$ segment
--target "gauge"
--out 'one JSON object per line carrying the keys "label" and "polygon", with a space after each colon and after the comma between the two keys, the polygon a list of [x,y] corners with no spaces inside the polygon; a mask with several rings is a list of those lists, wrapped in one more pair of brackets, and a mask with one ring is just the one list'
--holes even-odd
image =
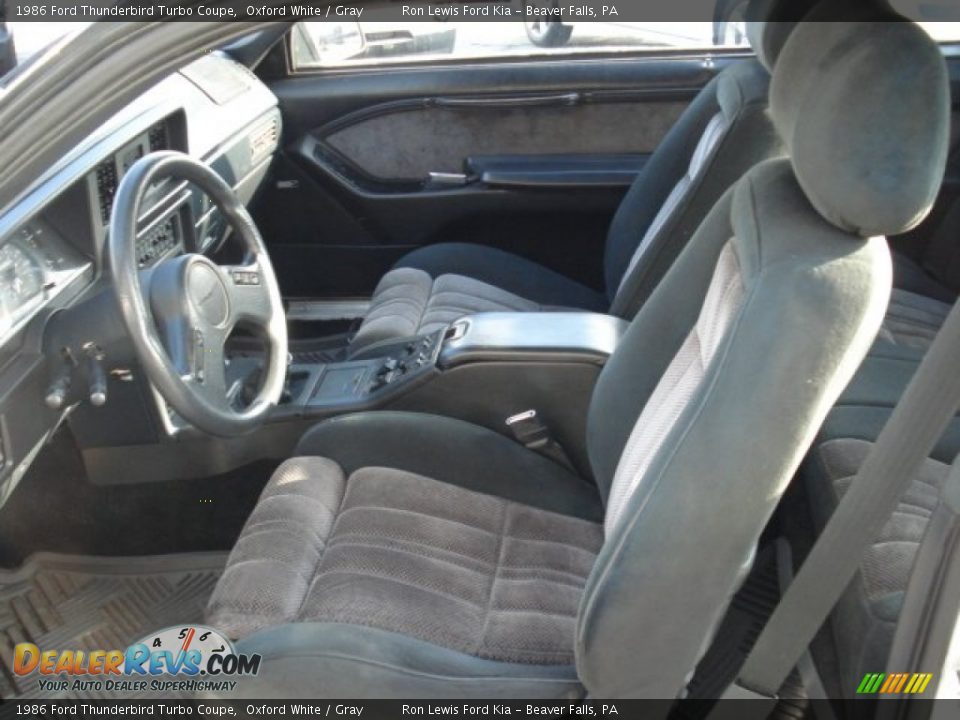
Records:
{"label": "gauge", "polygon": [[0,248],[0,331],[7,329],[18,321],[27,312],[38,298],[42,297],[44,288],[44,273],[39,261],[15,242],[10,242]]}
{"label": "gauge", "polygon": [[26,323],[46,302],[50,301],[82,274],[92,269],[92,263],[80,254],[43,219],[35,218],[24,224],[5,238],[0,238],[0,345],[5,344],[14,329]]}

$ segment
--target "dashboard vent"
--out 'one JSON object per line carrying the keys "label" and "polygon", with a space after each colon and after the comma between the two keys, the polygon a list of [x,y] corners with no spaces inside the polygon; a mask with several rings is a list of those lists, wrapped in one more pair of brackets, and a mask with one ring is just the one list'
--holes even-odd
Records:
{"label": "dashboard vent", "polygon": [[279,136],[279,124],[276,117],[252,131],[249,137],[250,148],[251,164],[255,164],[265,157],[273,152],[277,145]]}
{"label": "dashboard vent", "polygon": [[114,196],[117,188],[117,177],[116,166],[111,158],[97,166],[96,171],[96,184],[97,194],[101,218],[104,224],[109,223]]}
{"label": "dashboard vent", "polygon": [[151,128],[148,135],[150,152],[167,149],[169,147],[167,139],[167,130],[165,125],[161,123]]}
{"label": "dashboard vent", "polygon": [[141,267],[149,266],[169,253],[175,248],[179,246],[179,236],[177,226],[173,218],[168,218],[167,220],[137,237],[136,242],[136,249],[138,264]]}

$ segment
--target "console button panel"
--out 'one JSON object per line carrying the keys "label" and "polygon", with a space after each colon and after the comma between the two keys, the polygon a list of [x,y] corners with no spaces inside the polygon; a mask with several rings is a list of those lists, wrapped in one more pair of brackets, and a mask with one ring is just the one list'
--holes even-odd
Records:
{"label": "console button panel", "polygon": [[373,376],[370,389],[374,391],[396,382],[408,375],[433,364],[443,335],[442,331],[433,334],[416,338],[410,341],[397,350],[386,357]]}

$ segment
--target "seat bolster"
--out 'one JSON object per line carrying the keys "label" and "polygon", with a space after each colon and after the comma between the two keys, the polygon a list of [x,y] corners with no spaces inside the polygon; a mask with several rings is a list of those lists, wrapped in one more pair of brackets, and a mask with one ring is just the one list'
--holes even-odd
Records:
{"label": "seat bolster", "polygon": [[411,268],[399,268],[390,271],[383,277],[374,292],[370,309],[352,342],[354,349],[367,346],[381,341],[413,336],[418,333],[433,287],[433,279],[424,271]]}
{"label": "seat bolster", "polygon": [[263,658],[260,672],[238,684],[236,697],[276,698],[295,697],[336,698],[369,696],[372,690],[381,698],[553,698],[570,699],[584,696],[584,691],[572,666],[511,663],[482,659],[385,630],[340,623],[295,623],[265,629],[239,642],[238,652],[260,654]]}
{"label": "seat bolster", "polygon": [[345,491],[346,481],[343,471],[336,463],[321,457],[295,457],[283,463],[269,480],[228,559],[225,570],[208,604],[207,617],[209,623],[233,638],[245,636],[259,629],[294,620],[324,550]]}
{"label": "seat bolster", "polygon": [[594,521],[602,520],[603,512],[596,487],[545,457],[531,451],[511,439],[483,427],[455,419],[420,413],[380,411],[342,416],[318,424],[303,436],[294,454],[326,457],[335,460],[348,476],[362,467],[389,467],[426,476],[444,482],[550,511]]}

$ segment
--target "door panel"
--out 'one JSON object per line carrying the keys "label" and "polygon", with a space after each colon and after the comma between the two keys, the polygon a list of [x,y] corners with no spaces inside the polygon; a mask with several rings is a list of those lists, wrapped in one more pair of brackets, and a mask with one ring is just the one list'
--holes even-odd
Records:
{"label": "door panel", "polygon": [[[465,160],[474,154],[531,155],[553,153],[617,154],[627,150],[644,155],[652,152],[686,107],[686,103],[677,101],[596,103],[577,102],[578,94],[545,96],[556,99],[549,102],[522,104],[523,96],[448,107],[446,98],[436,98],[430,107],[379,112],[376,106],[371,110],[377,114],[320,137],[371,176],[387,179],[426,179],[430,172],[463,173]],[[630,128],[629,139],[625,136],[624,127]],[[544,98],[534,95],[532,101]]]}
{"label": "door panel", "polygon": [[478,243],[520,254],[595,288],[602,289],[602,256],[607,227],[629,183],[690,100],[730,60],[643,56],[628,59],[540,61],[366,70],[290,77],[271,83],[285,117],[284,150],[274,169],[274,183],[254,208],[287,297],[365,297],[395,261],[416,247],[446,241]]}

